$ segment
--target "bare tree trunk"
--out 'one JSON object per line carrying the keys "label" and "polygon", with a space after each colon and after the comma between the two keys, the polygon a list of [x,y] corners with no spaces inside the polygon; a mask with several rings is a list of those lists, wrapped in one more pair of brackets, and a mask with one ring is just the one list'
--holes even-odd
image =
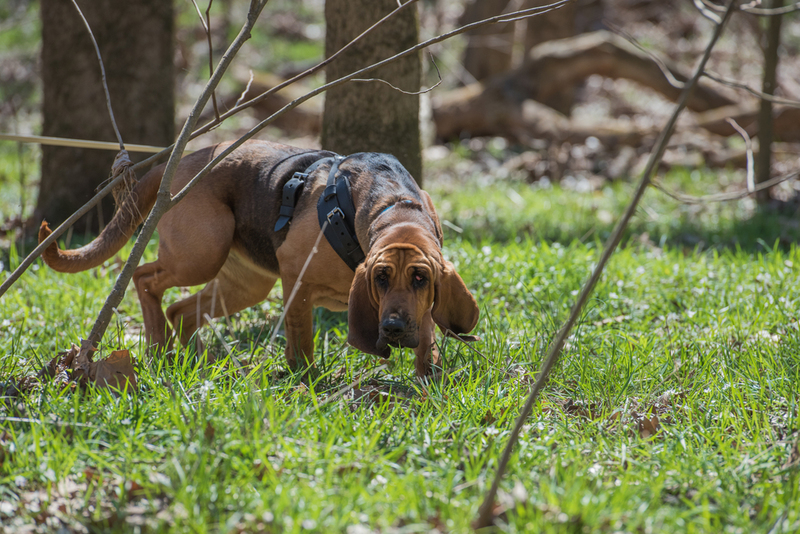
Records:
{"label": "bare tree trunk", "polygon": [[[758,129],[759,151],[756,157],[755,170],[755,180],[757,184],[769,180],[771,173],[771,156],[773,137],[773,124],[772,103],[762,98],[758,118]],[[764,51],[764,66],[762,88],[762,92],[772,95],[775,90],[782,15],[768,16],[768,27],[766,37],[767,41]],[[758,202],[763,203],[770,201],[770,193],[767,188],[756,193]],[[783,6],[783,0],[767,0],[765,7],[778,8]]]}
{"label": "bare tree trunk", "polygon": [[[124,142],[163,145],[171,143],[174,137],[173,62],[173,8],[170,0],[139,0],[135,2],[120,2],[116,0],[81,0],[79,4],[93,31],[103,57],[115,116]],[[70,0],[41,0],[42,38],[42,73],[44,85],[43,134],[47,136],[116,141],[106,106],[99,65],[89,35]],[[54,224],[62,222],[93,196],[95,189],[108,176],[115,153],[107,151],[45,146],[42,150],[42,176],[36,214]],[[112,201],[106,200],[101,213],[91,212],[78,223],[78,230],[97,229],[99,220],[108,221],[113,213]]]}
{"label": "bare tree trunk", "polygon": [[[576,18],[578,2],[570,2],[559,9],[534,17],[526,19],[525,44],[525,57],[527,58],[529,51],[537,45],[547,41],[571,37],[576,34]],[[565,85],[556,93],[552,95],[543,103],[564,114],[569,115],[575,99],[575,85]],[[525,8],[531,8],[550,4],[552,0],[526,0]]]}
{"label": "bare tree trunk", "polygon": [[[466,71],[477,80],[482,80],[510,69],[512,65],[515,23],[492,24],[475,29],[467,33],[468,41],[464,56],[463,65]],[[501,14],[510,0],[474,0],[467,4],[459,22],[462,26],[493,16]]]}
{"label": "bare tree trunk", "polygon": [[[349,83],[330,89],[326,94],[322,128],[322,144],[324,148],[345,154],[362,151],[386,152],[395,155],[417,181],[421,183],[422,164],[419,119],[419,95],[404,94],[378,81]],[[418,44],[419,26],[416,6],[409,6],[326,67],[327,80],[334,80]],[[326,0],[326,56],[332,55],[384,16],[397,8],[397,0]],[[414,54],[372,72],[371,77],[389,82],[394,86],[408,92],[419,92],[421,80],[421,62],[419,54]]]}

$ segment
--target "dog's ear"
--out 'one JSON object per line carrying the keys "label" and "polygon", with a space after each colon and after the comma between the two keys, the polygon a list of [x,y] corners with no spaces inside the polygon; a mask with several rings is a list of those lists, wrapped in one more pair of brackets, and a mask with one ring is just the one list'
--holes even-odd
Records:
{"label": "dog's ear", "polygon": [[476,301],[453,266],[449,261],[444,260],[444,267],[436,282],[432,318],[445,332],[448,330],[456,334],[464,334],[469,332],[476,326],[479,316],[479,309]]}
{"label": "dog's ear", "polygon": [[377,348],[379,321],[379,311],[377,305],[370,296],[370,288],[369,269],[363,263],[357,267],[351,287],[348,303],[348,343],[355,348],[363,352],[383,357],[389,357],[391,350],[388,346],[381,350]]}
{"label": "dog's ear", "polygon": [[425,190],[420,190],[421,197],[426,208],[434,223],[436,235],[436,237],[439,242],[440,248],[443,241],[443,234],[441,224],[437,214],[432,200],[429,194]]}

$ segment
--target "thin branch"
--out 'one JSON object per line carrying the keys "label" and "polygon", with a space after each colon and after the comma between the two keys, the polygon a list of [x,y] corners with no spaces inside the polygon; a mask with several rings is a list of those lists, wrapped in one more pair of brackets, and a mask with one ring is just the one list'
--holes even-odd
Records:
{"label": "thin branch", "polygon": [[705,71],[704,76],[721,84],[734,88],[741,89],[759,98],[773,103],[795,108],[800,108],[800,101],[781,98],[763,92],[753,88],[741,82],[723,77],[711,71]]}
{"label": "thin branch", "polygon": [[493,483],[485,497],[474,525],[476,529],[491,526],[494,518],[492,512],[500,482],[504,474],[523,425],[531,413],[536,400],[560,354],[562,347],[601,275],[608,261],[614,252],[629,221],[635,212],[638,204],[647,188],[655,168],[662,157],[680,114],[685,107],[691,93],[701,76],[713,48],[722,32],[725,24],[734,10],[736,0],[729,0],[727,10],[718,25],[693,76],[687,83],[671,117],[660,135],[655,150],[651,154],[631,202],[606,243],[604,251],[589,280],[585,283],[568,319],[563,325],[551,345],[535,383],[518,418],[500,459]]}
{"label": "thin branch", "polygon": [[786,181],[800,176],[800,171],[795,171],[776,177],[764,182],[755,185],[752,190],[746,189],[732,192],[715,194],[703,196],[693,196],[675,192],[666,187],[661,181],[654,178],[651,181],[651,185],[663,193],[677,201],[686,204],[703,204],[739,200],[759,191],[767,189]]}
{"label": "thin branch", "polygon": [[752,141],[748,133],[734,120],[730,118],[725,119],[744,139],[746,147],[746,159],[747,163],[746,178],[746,184],[748,192],[753,192],[755,189],[753,153],[752,146]]}
{"label": "thin branch", "polygon": [[90,26],[87,20],[84,16],[80,8],[75,0],[71,0],[73,4],[84,24],[89,34],[97,56],[101,72],[101,79],[105,94],[107,107],[112,124],[121,150],[125,149],[121,135],[115,119],[111,103],[110,95],[107,83],[105,68],[97,42]]}
{"label": "thin branch", "polygon": [[234,108],[238,106],[243,102],[251,87],[254,80],[254,74],[251,68],[249,71],[249,79],[244,90],[242,92],[240,96],[235,103]]}
{"label": "thin branch", "polygon": [[715,13],[717,6],[710,4],[705,0],[693,0],[694,5],[700,12],[704,17],[710,20],[716,24],[719,24],[721,21],[720,17]]}
{"label": "thin branch", "polygon": [[361,79],[352,79],[351,82],[379,82],[387,85],[393,89],[403,94],[410,95],[419,95],[427,93],[431,91],[441,84],[443,80],[438,67],[433,59],[432,53],[431,55],[431,59],[437,73],[439,79],[438,82],[429,88],[414,92],[405,91],[397,87],[385,80],[377,78]]}
{"label": "thin branch", "polygon": [[630,34],[626,32],[621,28],[608,21],[604,21],[611,31],[627,40],[631,44],[641,51],[649,56],[657,65],[664,75],[668,83],[677,89],[684,89],[685,83],[675,78],[673,73],[663,60],[657,55],[640,44],[637,39]]}
{"label": "thin branch", "polygon": [[754,6],[761,4],[752,1],[750,5],[744,5],[739,8],[743,12],[755,15],[764,16],[778,16],[794,12],[800,10],[800,2],[779,8],[759,8]]}
{"label": "thin branch", "polygon": [[[209,3],[205,12],[205,19],[196,0],[191,0],[200,19],[202,25],[206,34],[208,50],[209,76],[213,74],[214,69],[213,62],[213,50],[210,29],[210,10],[214,0],[209,0]],[[216,121],[219,122],[220,118],[218,106],[215,92],[212,92],[212,102]]]}

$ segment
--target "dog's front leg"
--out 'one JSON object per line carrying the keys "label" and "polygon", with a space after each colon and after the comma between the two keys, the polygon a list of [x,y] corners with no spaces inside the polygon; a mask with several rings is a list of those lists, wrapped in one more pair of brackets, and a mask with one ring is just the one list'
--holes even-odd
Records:
{"label": "dog's front leg", "polygon": [[288,307],[287,302],[290,297],[295,284],[295,280],[282,279],[282,283],[284,298],[284,307],[288,310],[285,317],[286,349],[286,356],[288,367],[294,371],[303,371],[306,376],[314,371],[313,320],[313,304],[311,300],[311,293],[301,285]]}
{"label": "dog's front leg", "polygon": [[434,367],[439,365],[439,353],[438,348],[435,343],[435,324],[432,318],[430,310],[423,315],[419,328],[419,343],[415,350],[415,369],[418,377],[428,376],[434,374]]}

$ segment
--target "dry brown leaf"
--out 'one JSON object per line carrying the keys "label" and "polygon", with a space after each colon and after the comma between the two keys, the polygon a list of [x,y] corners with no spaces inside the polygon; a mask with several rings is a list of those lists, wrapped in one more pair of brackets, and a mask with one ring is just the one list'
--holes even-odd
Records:
{"label": "dry brown leaf", "polygon": [[95,362],[90,362],[88,370],[88,375],[99,387],[108,387],[120,390],[125,389],[127,381],[130,390],[136,390],[137,386],[137,382],[135,370],[133,366],[133,359],[130,355],[128,350],[122,350],[120,351],[113,351],[106,359]]}
{"label": "dry brown leaf", "polygon": [[653,417],[649,418],[646,416],[639,418],[637,422],[638,430],[640,437],[645,438],[649,438],[654,436],[658,433],[659,429],[659,420],[658,415],[653,415]]}

